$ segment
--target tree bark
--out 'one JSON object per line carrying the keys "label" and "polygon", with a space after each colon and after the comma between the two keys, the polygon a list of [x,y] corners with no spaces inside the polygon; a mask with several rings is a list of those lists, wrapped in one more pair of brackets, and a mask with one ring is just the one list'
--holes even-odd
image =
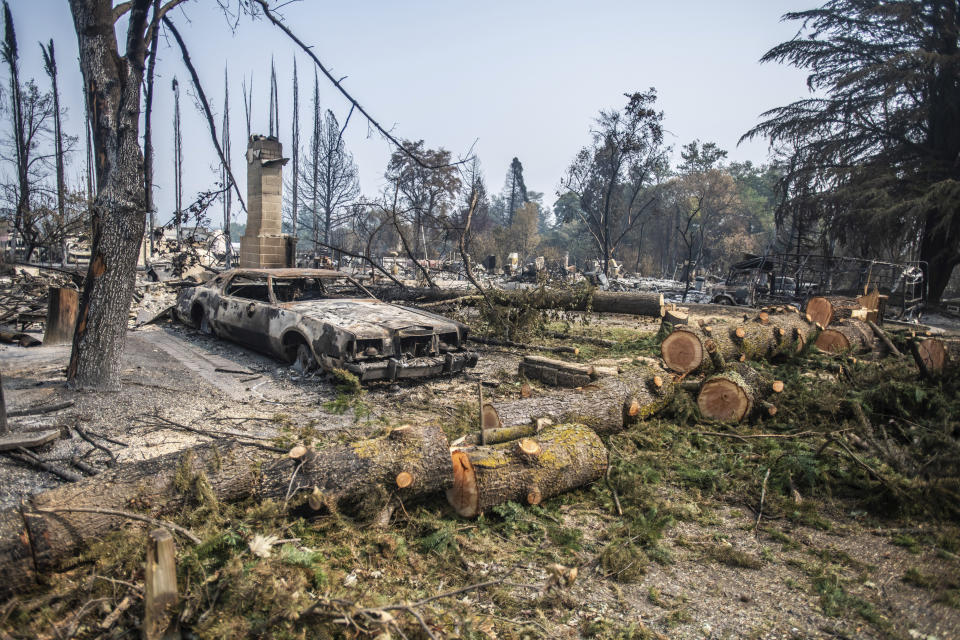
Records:
{"label": "tree bark", "polygon": [[103,0],[69,0],[78,39],[81,67],[91,112],[98,190],[92,209],[92,237],[91,260],[82,294],[67,377],[69,383],[76,388],[117,389],[120,384],[121,370],[120,365],[139,249],[144,234],[145,216],[143,160],[139,143],[140,88],[142,83],[145,47],[143,36],[150,0],[135,0],[129,12],[126,56],[118,55],[111,3]]}
{"label": "tree bark", "polygon": [[797,313],[788,312],[781,314],[759,314],[752,320],[738,322],[726,318],[718,319],[717,323],[700,325],[695,323],[677,327],[661,344],[661,353],[667,368],[679,373],[713,370],[717,368],[714,360],[709,357],[708,348],[712,342],[721,362],[733,362],[741,360],[770,360],[782,357],[787,359],[800,352],[816,335],[819,330],[816,325]]}
{"label": "tree bark", "polygon": [[664,371],[654,367],[643,367],[626,371],[620,376],[603,377],[580,389],[559,395],[546,395],[493,403],[503,427],[531,424],[538,418],[547,418],[556,424],[565,423],[584,424],[600,434],[615,433],[640,422],[662,410],[672,397],[676,385]]}
{"label": "tree bark", "polygon": [[491,507],[511,501],[527,504],[537,504],[559,494],[588,484],[602,477],[606,470],[608,453],[596,432],[582,425],[566,424],[545,429],[537,436],[490,446],[476,446],[453,451],[454,482],[447,494],[448,501],[461,516],[473,518]]}
{"label": "tree bark", "polygon": [[104,471],[97,476],[36,495],[22,503],[21,508],[0,511],[0,567],[9,569],[13,578],[0,587],[0,592],[25,586],[35,573],[54,569],[65,559],[123,523],[123,519],[109,514],[55,510],[74,508],[133,510],[157,517],[199,504],[215,509],[218,502],[252,497],[282,500],[300,490],[317,490],[320,505],[364,518],[380,507],[393,492],[407,502],[443,492],[452,484],[452,468],[448,442],[440,427],[401,427],[382,437],[315,451],[300,447],[290,452],[296,456],[278,456],[231,441],[209,444]]}

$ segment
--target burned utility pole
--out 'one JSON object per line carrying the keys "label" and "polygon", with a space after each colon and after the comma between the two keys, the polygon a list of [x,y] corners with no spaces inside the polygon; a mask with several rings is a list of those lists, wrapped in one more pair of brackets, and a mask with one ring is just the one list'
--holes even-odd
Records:
{"label": "burned utility pole", "polygon": [[[152,138],[152,105],[154,90],[155,69],[159,35],[159,24],[153,31],[151,39],[147,68],[146,89],[144,113],[144,184],[145,206],[148,216],[148,227],[147,234],[151,259],[155,249],[154,230],[156,225],[155,212],[156,207],[153,198],[153,163],[154,157]],[[154,0],[153,7],[153,14],[158,15],[160,8],[159,0]],[[88,190],[90,186],[91,180],[89,174],[90,161],[88,159]],[[90,153],[89,134],[87,140],[88,156]]]}
{"label": "burned utility pole", "polygon": [[291,233],[296,239],[297,233],[298,211],[299,161],[299,112],[298,89],[298,79],[296,61],[294,56],[293,89],[292,155],[292,183],[291,206]]}
{"label": "burned utility pole", "polygon": [[224,78],[225,84],[223,121],[221,134],[223,151],[225,163],[221,172],[224,190],[223,211],[223,229],[225,245],[225,268],[229,270],[232,266],[231,213],[231,193],[230,138],[229,103],[229,82],[227,66],[225,66]]}
{"label": "burned utility pole", "polygon": [[51,38],[46,48],[41,44],[45,70],[50,78],[52,87],[54,126],[55,158],[56,173],[58,221],[61,251],[61,263],[65,268],[67,255],[66,242],[65,187],[64,180],[64,155],[58,80],[58,73],[55,56],[54,43]]}
{"label": "burned utility pole", "polygon": [[175,209],[176,246],[178,252],[182,250],[182,221],[181,217],[182,199],[182,147],[179,90],[179,85],[175,76],[172,82],[172,87],[174,95],[174,183]]}

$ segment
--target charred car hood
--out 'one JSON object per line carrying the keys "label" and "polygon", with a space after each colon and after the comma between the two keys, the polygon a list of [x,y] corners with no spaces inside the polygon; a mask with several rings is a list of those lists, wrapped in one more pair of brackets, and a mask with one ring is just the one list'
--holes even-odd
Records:
{"label": "charred car hood", "polygon": [[428,330],[434,333],[445,333],[456,332],[462,328],[460,324],[437,315],[375,300],[361,299],[330,299],[280,304],[282,308],[299,314],[305,318],[333,325],[345,330],[360,338],[390,338],[398,331],[409,330],[419,331]]}

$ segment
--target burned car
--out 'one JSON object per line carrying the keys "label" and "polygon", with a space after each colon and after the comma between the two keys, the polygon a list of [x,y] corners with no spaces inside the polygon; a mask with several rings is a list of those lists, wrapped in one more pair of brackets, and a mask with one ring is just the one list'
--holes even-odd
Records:
{"label": "burned car", "polygon": [[356,375],[362,382],[423,377],[456,372],[476,365],[477,355],[464,349],[468,327],[438,315],[377,300],[356,280],[344,273],[325,269],[234,269],[222,273],[207,283],[183,290],[178,297],[176,312],[182,321],[206,333],[229,339],[286,361],[301,370],[342,368]]}

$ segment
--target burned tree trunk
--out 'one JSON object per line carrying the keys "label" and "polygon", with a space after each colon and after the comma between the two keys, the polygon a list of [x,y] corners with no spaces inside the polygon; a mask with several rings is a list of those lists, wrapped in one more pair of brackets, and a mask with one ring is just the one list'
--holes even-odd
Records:
{"label": "burned tree trunk", "polygon": [[[452,469],[448,442],[440,427],[401,427],[385,436],[315,451],[296,446],[288,456],[271,455],[235,442],[210,444],[105,471],[97,476],[33,496],[18,509],[0,511],[0,567],[14,569],[13,574],[28,576],[55,568],[61,561],[109,531],[118,528],[124,520],[105,511],[136,511],[155,518],[199,503],[215,509],[218,502],[253,497],[282,500],[300,490],[316,490],[320,498],[318,505],[362,515],[383,505],[376,502],[393,493],[407,501],[441,493],[452,484]],[[5,587],[15,589],[24,583],[17,578]]]}
{"label": "burned tree trunk", "polygon": [[117,50],[112,3],[93,0],[70,0],[79,49],[81,67],[92,122],[98,193],[92,207],[92,241],[90,265],[81,298],[71,357],[67,372],[67,379],[74,387],[112,389],[120,386],[120,363],[133,287],[137,257],[145,226],[144,175],[143,159],[139,143],[140,88],[142,83],[146,44],[144,36],[150,2],[132,2],[129,12],[126,54],[121,56]]}
{"label": "burned tree trunk", "polygon": [[490,446],[477,446],[452,451],[454,475],[453,486],[447,492],[448,501],[461,516],[474,517],[491,507],[511,501],[527,504],[537,504],[563,492],[583,486],[602,477],[607,466],[607,450],[595,432],[585,426],[574,424],[565,424],[546,429],[536,436]]}
{"label": "burned tree trunk", "polygon": [[831,354],[854,353],[866,353],[877,350],[880,343],[873,331],[866,323],[855,320],[845,320],[838,324],[834,324],[822,331],[816,339],[815,346],[819,349]]}
{"label": "burned tree trunk", "polygon": [[757,413],[765,413],[771,416],[777,412],[775,405],[764,401],[772,394],[783,392],[784,383],[767,378],[749,366],[741,363],[737,363],[721,373],[711,376],[702,385],[697,396],[697,403],[701,413],[704,417],[715,420],[729,422],[739,422]]}
{"label": "burned tree trunk", "polygon": [[71,342],[76,322],[78,309],[78,293],[75,289],[64,287],[48,287],[48,307],[43,344],[48,345],[62,344]]}
{"label": "burned tree trunk", "polygon": [[[737,323],[724,319],[713,324],[679,326],[661,342],[661,352],[665,365],[674,372],[683,373],[716,370],[716,362],[734,362],[742,360],[770,360],[780,357],[788,358],[800,352],[818,332],[817,325],[796,313],[770,314],[762,312],[751,320]],[[709,353],[713,349],[720,358],[711,358]]]}

